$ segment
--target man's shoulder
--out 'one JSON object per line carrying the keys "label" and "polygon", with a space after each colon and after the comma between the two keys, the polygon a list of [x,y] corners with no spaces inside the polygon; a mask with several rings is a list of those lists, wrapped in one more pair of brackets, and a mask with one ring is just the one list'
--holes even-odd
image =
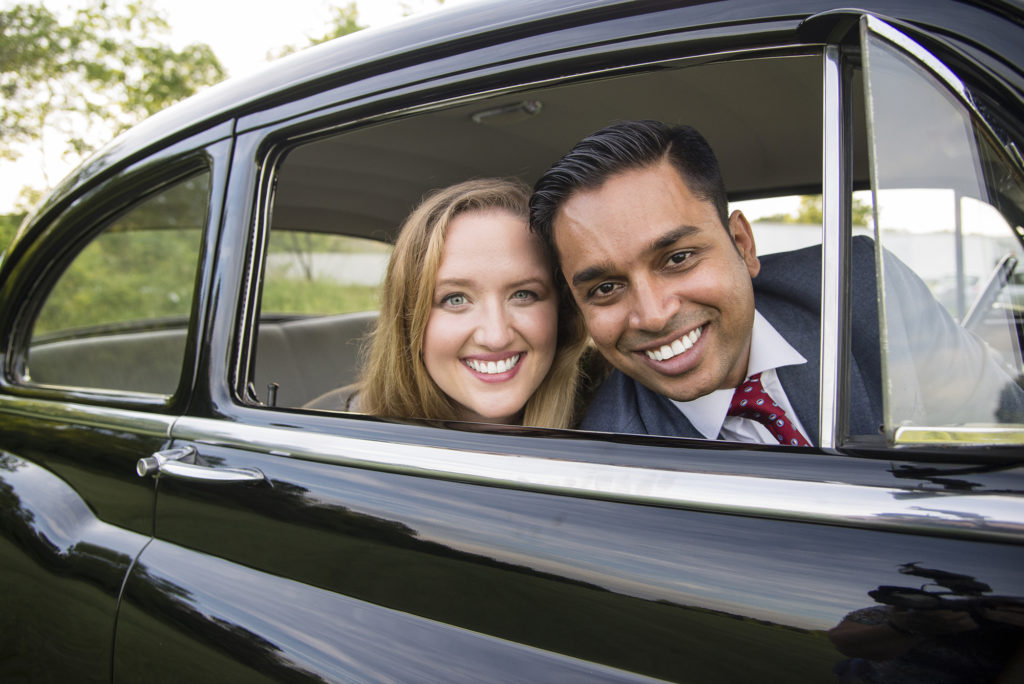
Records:
{"label": "man's shoulder", "polygon": [[649,389],[616,369],[611,373],[598,390],[580,425],[581,429],[606,432],[700,438],[699,434],[669,399]]}
{"label": "man's shoulder", "polygon": [[597,390],[580,424],[580,429],[607,432],[644,433],[637,403],[637,389],[635,381],[615,369],[606,377]]}
{"label": "man's shoulder", "polygon": [[[761,271],[755,281],[767,276],[778,277],[791,277],[795,274],[811,272],[820,274],[822,259],[822,244],[817,244],[806,247],[759,256]],[[855,270],[866,267],[874,269],[874,240],[868,236],[860,235],[851,238],[851,261]]]}

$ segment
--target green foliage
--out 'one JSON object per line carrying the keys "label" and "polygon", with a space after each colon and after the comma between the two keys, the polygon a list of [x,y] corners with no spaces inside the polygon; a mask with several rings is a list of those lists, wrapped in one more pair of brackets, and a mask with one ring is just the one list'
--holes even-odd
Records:
{"label": "green foliage", "polygon": [[164,318],[185,319],[189,316],[209,193],[209,175],[203,174],[182,182],[146,200],[113,222],[78,254],[51,291],[33,329],[34,337],[57,331],[99,327],[134,321],[151,321]]}
{"label": "green foliage", "polygon": [[143,232],[106,233],[87,247],[65,273],[52,292],[37,320],[33,332],[34,337],[55,331],[102,326],[129,321],[142,321],[166,318],[188,319],[198,257],[200,230],[154,230]]}
{"label": "green foliage", "polygon": [[328,21],[325,33],[318,37],[309,37],[306,45],[287,45],[275,51],[268,53],[268,59],[276,59],[299,51],[306,48],[316,45],[362,30],[365,26],[358,24],[358,9],[355,2],[349,2],[348,4],[332,8],[333,14],[332,18]]}
{"label": "green foliage", "polygon": [[[764,222],[798,224],[819,225],[823,223],[822,202],[822,195],[805,195],[800,197],[800,202],[795,214],[780,214],[765,216],[758,220]],[[871,213],[871,206],[854,196],[852,203],[852,224],[856,226],[865,226],[870,225]]]}
{"label": "green foliage", "polygon": [[371,311],[379,309],[379,288],[374,286],[339,283],[324,277],[311,280],[285,279],[267,280],[263,291],[261,311],[265,314],[279,313],[298,314],[330,314],[346,312]]}
{"label": "green foliage", "polygon": [[66,141],[62,154],[71,161],[81,160],[92,149],[138,121],[226,76],[224,69],[208,45],[198,43],[176,51],[159,37],[170,33],[166,20],[151,4],[151,0],[134,0],[120,7],[118,15],[105,0],[92,0],[91,4],[72,12],[54,13],[41,4],[24,2],[0,11],[0,93],[5,104],[0,112],[0,158],[16,159],[25,145],[42,144],[44,130]]}
{"label": "green foliage", "polygon": [[13,239],[19,226],[25,215],[24,213],[13,213],[9,214],[0,214],[0,254],[4,251]]}

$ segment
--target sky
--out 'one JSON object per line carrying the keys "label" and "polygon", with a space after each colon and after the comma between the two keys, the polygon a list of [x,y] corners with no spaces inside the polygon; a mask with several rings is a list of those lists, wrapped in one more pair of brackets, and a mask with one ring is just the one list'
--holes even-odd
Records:
{"label": "sky", "polygon": [[[326,0],[244,0],[153,0],[153,5],[168,19],[172,33],[165,39],[178,49],[195,42],[208,43],[232,77],[242,76],[257,70],[266,64],[267,53],[287,45],[305,45],[309,38],[323,36],[325,23],[331,15],[331,7],[347,4],[348,0],[333,2]],[[29,152],[16,161],[0,160],[0,213],[12,212],[23,185],[46,187],[41,170],[43,158],[38,152]],[[401,21],[406,10],[419,14],[440,9],[437,0],[356,0],[360,25],[375,27]],[[53,185],[72,170],[72,165],[62,162],[56,154],[46,156],[46,167]],[[54,11],[86,4],[84,0],[46,0],[45,5]],[[7,8],[17,3],[12,0],[0,0],[0,7]],[[472,0],[445,0],[445,6],[464,3]],[[112,0],[111,5],[123,4],[124,0]]]}

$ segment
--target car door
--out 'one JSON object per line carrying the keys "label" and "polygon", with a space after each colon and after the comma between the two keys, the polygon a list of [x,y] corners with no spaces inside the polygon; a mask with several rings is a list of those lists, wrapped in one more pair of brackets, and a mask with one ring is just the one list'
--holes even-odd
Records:
{"label": "car door", "polygon": [[[447,84],[360,84],[325,95],[306,113],[284,104],[290,120],[267,126],[267,112],[240,123],[228,193],[208,343],[200,362],[209,393],[171,427],[172,442],[140,469],[157,482],[155,535],[132,568],[119,615],[114,674],[117,680],[340,681],[831,681],[872,676],[875,661],[914,669],[924,678],[962,666],[967,677],[1007,673],[1020,642],[1021,488],[1012,423],[1001,433],[1013,446],[937,442],[897,449],[896,425],[874,435],[849,434],[847,380],[851,328],[843,298],[864,295],[850,290],[848,204],[856,176],[855,145],[849,143],[857,88],[874,75],[853,68],[849,52],[824,41],[809,47],[801,42],[759,52],[649,64],[653,46],[639,57],[605,46],[606,69],[579,79],[569,55],[533,72],[497,47],[487,78],[446,72]],[[469,113],[500,111],[518,119],[533,116],[517,103],[542,99],[550,112],[564,99],[620,92],[615,102],[628,104],[664,73],[695,83],[745,76],[751,84],[782,74],[812,74],[811,108],[825,127],[810,155],[825,191],[823,318],[822,448],[801,449],[643,436],[401,421],[302,408],[303,382],[302,363],[317,364],[316,342],[296,348],[286,364],[272,369],[268,349],[278,332],[296,346],[303,337],[288,321],[265,321],[260,307],[263,284],[271,277],[267,244],[304,217],[311,223],[336,194],[353,201],[353,216],[414,174],[406,166],[431,157]],[[926,602],[975,621],[908,665],[887,622],[892,609],[923,608]],[[882,629],[885,654],[850,643],[858,625]],[[527,136],[503,138],[509,168],[483,166],[488,173],[514,173]],[[657,16],[623,30],[667,41]],[[332,192],[310,199],[317,175],[331,174]],[[467,171],[435,164],[434,183]],[[377,216],[384,224],[403,209],[383,201]],[[678,52],[700,51],[676,36]],[[342,159],[331,171],[311,163]],[[797,168],[789,187],[806,181]],[[600,26],[607,41],[616,24]],[[328,223],[354,220],[339,212]]]}
{"label": "car door", "polygon": [[151,537],[153,519],[153,486],[135,474],[137,460],[167,446],[175,415],[187,406],[193,380],[194,346],[205,289],[203,281],[209,223],[217,220],[209,202],[226,175],[212,160],[229,148],[210,143],[224,136],[224,129],[200,136],[96,185],[73,203],[51,209],[56,218],[37,222],[10,252],[3,287],[6,365],[0,400],[0,488],[4,500],[0,558],[2,639],[0,678],[10,681],[109,681],[118,603],[128,570]]}

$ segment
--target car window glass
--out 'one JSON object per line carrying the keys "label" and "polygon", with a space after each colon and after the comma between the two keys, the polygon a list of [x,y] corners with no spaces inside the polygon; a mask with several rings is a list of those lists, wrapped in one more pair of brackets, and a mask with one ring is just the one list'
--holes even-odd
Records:
{"label": "car window glass", "polygon": [[[866,39],[873,164],[872,173],[880,285],[885,431],[898,441],[987,440],[992,436],[976,428],[1024,424],[1021,373],[1022,300],[1020,283],[1022,192],[1021,178],[991,142],[982,127],[952,93],[910,57],[872,33]],[[957,438],[918,428],[972,428]]]}
{"label": "car window glass", "polygon": [[391,249],[389,243],[342,235],[334,235],[298,230],[274,229],[270,234],[261,305],[262,316],[289,316],[342,314],[376,310],[378,306],[378,293]]}
{"label": "car window glass", "polygon": [[159,192],[114,219],[76,255],[52,288],[34,322],[28,355],[28,378],[31,382],[48,385],[98,388],[171,395],[179,382],[209,196],[209,173],[202,173]]}
{"label": "car window glass", "polygon": [[380,286],[391,250],[391,244],[379,240],[298,229],[287,222],[274,223],[270,232],[264,271],[260,318],[258,322],[253,380],[253,393],[274,405],[301,406],[330,390],[350,385],[356,379],[362,345],[377,316]]}
{"label": "car window glass", "polygon": [[[822,198],[820,194],[809,195],[794,195],[730,202],[729,211],[741,210],[751,223],[756,241],[757,254],[761,256],[822,244]],[[852,235],[872,235],[870,197],[861,192],[855,192],[852,201]]]}

